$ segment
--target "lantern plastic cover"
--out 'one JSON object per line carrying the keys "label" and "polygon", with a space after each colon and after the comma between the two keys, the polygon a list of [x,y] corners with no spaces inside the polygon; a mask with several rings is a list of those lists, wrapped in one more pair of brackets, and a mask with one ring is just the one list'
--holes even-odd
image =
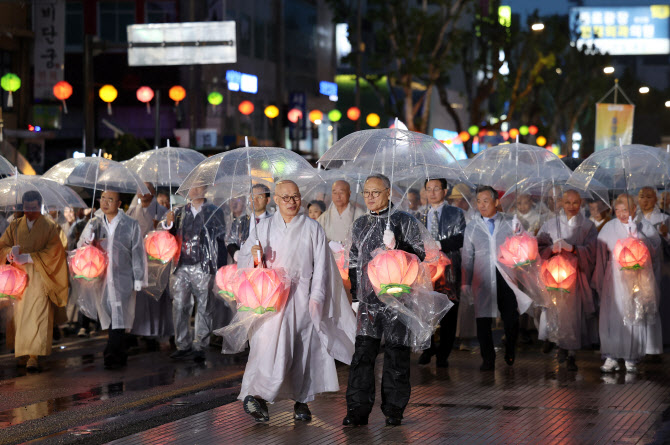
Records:
{"label": "lantern plastic cover", "polygon": [[131,194],[147,194],[149,191],[140,177],[120,163],[101,157],[86,157],[82,158],[72,158],[62,161],[51,168],[43,175],[43,179],[48,179],[62,184],[103,191],[107,190]]}
{"label": "lantern plastic cover", "polygon": [[[387,342],[409,346],[415,349],[424,349],[430,346],[430,335],[436,326],[452,305],[447,296],[433,291],[433,286],[428,272],[420,261],[437,259],[438,251],[435,242],[422,224],[412,216],[402,211],[396,211],[391,216],[390,223],[396,239],[396,249],[389,252],[405,251],[393,255],[404,259],[406,252],[413,260],[402,264],[402,260],[384,261],[383,264],[391,266],[412,264],[411,273],[415,279],[407,293],[393,295],[381,293],[382,287],[377,285],[378,279],[370,279],[369,268],[376,256],[386,252],[383,241],[383,234],[386,227],[387,217],[384,212],[380,215],[366,214],[355,221],[345,244],[353,297],[359,299],[357,335],[364,335],[378,338],[385,337]],[[426,258],[426,251],[427,251],[436,258]],[[402,283],[382,283],[386,284],[404,284]],[[383,288],[388,291],[388,285]]]}
{"label": "lantern plastic cover", "polygon": [[0,209],[7,211],[23,211],[22,199],[25,193],[32,192],[37,192],[40,196],[44,210],[61,210],[67,207],[78,208],[87,208],[87,206],[79,196],[70,188],[54,182],[46,180],[39,176],[25,175],[18,174],[0,180]]}
{"label": "lantern plastic cover", "polygon": [[[104,250],[87,245],[69,252],[67,261],[70,274],[70,286],[71,288],[69,304],[77,305],[83,314],[92,319],[97,320],[97,300],[99,295],[101,295],[104,289],[107,266],[107,256]],[[96,249],[89,254],[85,254],[86,250]],[[82,272],[89,276],[83,277]],[[91,275],[98,275],[94,277]]]}
{"label": "lantern plastic cover", "polygon": [[621,276],[624,287],[630,290],[631,297],[625,299],[623,310],[624,322],[625,326],[642,325],[654,322],[658,312],[657,290],[651,258],[648,247],[640,238],[629,237],[617,241],[613,252],[614,258],[620,268]]}
{"label": "lantern plastic cover", "polygon": [[145,251],[147,252],[147,286],[141,290],[148,294],[157,301],[161,298],[169,283],[170,278],[170,274],[174,267],[174,261],[179,255],[180,244],[174,236],[167,231],[161,230],[157,230],[148,232],[144,240]]}
{"label": "lantern plastic cover", "polygon": [[553,256],[542,263],[541,270],[542,281],[548,294],[549,302],[547,306],[545,319],[546,327],[547,338],[564,349],[572,350],[581,349],[581,338],[577,338],[576,333],[581,331],[578,326],[582,321],[581,317],[574,309],[582,306],[574,303],[575,299],[583,298],[574,292],[576,287],[578,260],[576,255],[565,252]]}
{"label": "lantern plastic cover", "polygon": [[230,324],[213,332],[214,334],[222,337],[222,353],[230,354],[242,352],[249,338],[249,332],[255,330],[255,327],[282,311],[288,298],[291,287],[291,277],[282,269],[255,268],[251,269],[246,268],[237,270],[235,274],[231,279],[235,296],[237,311]]}

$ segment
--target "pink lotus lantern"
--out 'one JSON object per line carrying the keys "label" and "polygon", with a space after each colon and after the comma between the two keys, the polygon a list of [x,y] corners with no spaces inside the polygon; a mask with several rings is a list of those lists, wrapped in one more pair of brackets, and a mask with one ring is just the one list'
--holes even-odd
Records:
{"label": "pink lotus lantern", "polygon": [[343,281],[347,281],[349,278],[349,273],[348,269],[345,269],[345,256],[342,252],[338,252],[338,253],[334,255],[336,262],[337,267]]}
{"label": "pink lotus lantern", "polygon": [[367,273],[371,283],[377,294],[384,294],[397,295],[410,293],[412,291],[411,286],[416,282],[419,272],[419,262],[416,256],[400,250],[391,250],[380,253],[368,263]]}
{"label": "pink lotus lantern", "polygon": [[215,279],[217,287],[219,288],[218,293],[225,299],[231,301],[235,301],[235,296],[233,291],[234,287],[233,281],[234,277],[237,272],[237,264],[233,264],[231,265],[223,266],[217,271]]}
{"label": "pink lotus lantern", "polygon": [[234,286],[235,291],[234,293],[239,305],[237,310],[240,312],[250,311],[258,314],[262,314],[268,312],[277,312],[281,310],[288,297],[291,285],[287,285],[280,274],[275,270],[267,268],[255,268],[253,269],[245,269],[238,271]]}
{"label": "pink lotus lantern", "polygon": [[499,251],[498,261],[506,266],[517,268],[532,264],[536,261],[538,254],[538,246],[536,238],[531,236],[526,233],[506,238],[505,242],[500,246]]}
{"label": "pink lotus lantern", "polygon": [[28,276],[24,271],[12,265],[0,265],[0,298],[10,298],[16,300],[20,300],[28,282]]}
{"label": "pink lotus lantern", "polygon": [[71,268],[74,278],[90,281],[99,277],[105,270],[107,263],[106,257],[103,251],[91,245],[88,245],[77,249],[74,256],[71,261]]}
{"label": "pink lotus lantern", "polygon": [[628,270],[632,270],[641,269],[649,259],[650,255],[647,246],[639,239],[630,237],[618,240],[614,249],[614,257],[623,269]]}
{"label": "pink lotus lantern", "polygon": [[439,255],[436,255],[432,261],[424,263],[431,277],[431,281],[434,283],[440,279],[444,274],[446,267],[452,263],[443,252],[439,252]]}
{"label": "pink lotus lantern", "polygon": [[540,274],[542,281],[548,290],[560,291],[569,293],[575,284],[577,279],[576,258],[572,254],[562,253],[552,257],[547,261],[542,263]]}
{"label": "pink lotus lantern", "polygon": [[149,260],[157,260],[164,264],[170,261],[176,256],[179,246],[175,237],[167,231],[155,231],[149,233],[146,237],[144,243]]}

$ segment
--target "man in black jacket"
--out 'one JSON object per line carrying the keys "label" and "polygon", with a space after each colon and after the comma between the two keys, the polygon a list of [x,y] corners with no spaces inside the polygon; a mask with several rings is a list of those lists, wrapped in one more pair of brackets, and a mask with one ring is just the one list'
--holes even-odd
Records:
{"label": "man in black jacket", "polygon": [[[173,318],[175,333],[175,341],[177,349],[170,357],[176,360],[183,360],[192,358],[196,361],[204,361],[205,355],[203,348],[208,346],[212,330],[212,303],[209,298],[210,283],[218,269],[226,264],[227,255],[225,241],[225,224],[223,212],[205,199],[206,187],[194,187],[189,190],[190,203],[166,214],[166,222],[171,233],[176,236],[181,245],[180,255],[170,282],[171,292],[173,299]],[[190,318],[195,300],[197,307],[194,332],[190,329]]]}
{"label": "man in black jacket", "polygon": [[448,185],[446,179],[427,179],[424,185],[429,206],[421,215],[420,220],[427,228],[433,239],[439,242],[441,251],[450,259],[451,265],[446,268],[443,276],[434,284],[435,290],[449,296],[454,305],[440,322],[440,342],[436,344],[434,337],[431,341],[431,347],[423,352],[418,360],[420,365],[429,364],[433,355],[437,355],[436,362],[437,367],[448,367],[448,359],[454,343],[458,318],[458,309],[461,277],[460,250],[463,245],[463,236],[466,225],[464,213],[460,208],[450,205],[445,201],[448,191]]}

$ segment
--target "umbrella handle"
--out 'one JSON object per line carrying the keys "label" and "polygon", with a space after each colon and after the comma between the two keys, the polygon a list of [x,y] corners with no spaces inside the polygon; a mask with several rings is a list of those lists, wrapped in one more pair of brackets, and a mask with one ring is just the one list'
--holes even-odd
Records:
{"label": "umbrella handle", "polygon": [[164,230],[170,230],[173,226],[173,222],[172,222],[167,226],[165,225],[165,221],[161,221],[161,225]]}

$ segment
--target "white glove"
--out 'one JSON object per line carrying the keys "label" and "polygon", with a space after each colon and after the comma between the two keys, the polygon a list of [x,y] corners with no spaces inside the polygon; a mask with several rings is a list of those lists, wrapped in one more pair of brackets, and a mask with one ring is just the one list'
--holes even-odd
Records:
{"label": "white glove", "polygon": [[630,235],[631,236],[635,237],[637,234],[637,225],[633,222],[632,217],[629,216],[629,219],[627,224],[627,228]]}
{"label": "white glove", "polygon": [[237,263],[239,262],[239,250],[238,250],[234,252],[233,259],[236,264]]}
{"label": "white glove", "polygon": [[309,301],[309,313],[315,328],[317,332],[321,332],[322,313],[323,307],[321,303],[315,300],[311,299]]}
{"label": "white glove", "polygon": [[138,292],[141,291],[142,287],[142,281],[140,280],[135,280],[134,283],[134,291]]}
{"label": "white glove", "polygon": [[473,305],[474,303],[471,287],[470,285],[463,285],[461,286],[460,299],[461,301],[466,303],[469,305]]}
{"label": "white glove", "polygon": [[19,247],[20,246],[13,246],[10,252],[7,256],[7,259],[9,263],[14,262],[16,257],[20,254]]}
{"label": "white glove", "polygon": [[15,255],[13,257],[13,262],[19,265],[22,265],[28,263],[33,263],[31,255],[27,253],[23,254]]}
{"label": "white glove", "polygon": [[520,235],[522,232],[522,226],[517,217],[516,214],[513,217],[512,223],[512,227],[515,235]]}
{"label": "white glove", "polygon": [[570,252],[572,251],[574,246],[568,243],[564,240],[563,239],[559,239],[553,244],[552,251],[554,254],[562,252],[560,251],[565,251]]}
{"label": "white glove", "polygon": [[331,250],[334,254],[338,253],[344,250],[344,249],[343,245],[339,242],[335,241],[330,241],[329,244],[329,246]]}
{"label": "white glove", "polygon": [[394,249],[396,245],[396,242],[394,234],[390,229],[386,229],[384,232],[383,238],[383,242],[385,246],[389,249]]}

